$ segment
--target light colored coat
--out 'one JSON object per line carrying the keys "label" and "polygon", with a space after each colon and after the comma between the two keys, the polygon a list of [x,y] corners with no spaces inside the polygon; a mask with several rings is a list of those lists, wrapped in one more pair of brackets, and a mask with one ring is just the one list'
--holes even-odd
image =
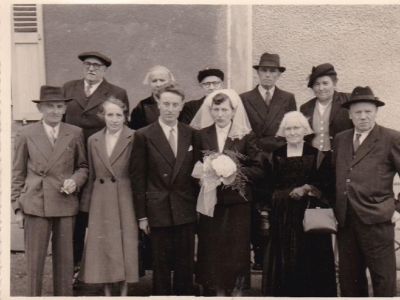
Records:
{"label": "light colored coat", "polygon": [[85,151],[84,147],[82,130],[75,126],[63,123],[61,122],[56,144],[53,148],[45,131],[41,121],[31,125],[25,126],[19,129],[15,138],[15,147],[13,169],[13,176],[11,200],[14,211],[20,209],[26,214],[42,217],[64,217],[77,215],[79,205],[77,193],[67,194],[59,192],[62,186],[65,180],[70,178],[75,180],[78,192],[87,179],[88,169]]}
{"label": "light colored coat", "polygon": [[82,196],[80,210],[89,212],[88,234],[84,253],[83,266],[81,277],[86,283],[108,283],[121,281],[138,282],[138,228],[133,201],[131,185],[131,154],[134,131],[125,126],[109,158],[107,154],[105,139],[105,128],[90,137],[88,141],[89,173],[89,179]]}

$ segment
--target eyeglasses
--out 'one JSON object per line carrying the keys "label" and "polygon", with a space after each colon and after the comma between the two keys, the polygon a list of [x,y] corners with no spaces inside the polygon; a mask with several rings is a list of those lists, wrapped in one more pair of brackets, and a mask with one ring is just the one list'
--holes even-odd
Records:
{"label": "eyeglasses", "polygon": [[202,86],[208,88],[212,85],[215,86],[217,86],[221,84],[221,81],[216,81],[212,82],[207,82],[201,83]]}
{"label": "eyeglasses", "polygon": [[92,66],[94,70],[98,70],[100,67],[104,65],[104,64],[93,63],[85,62],[83,63],[86,69],[90,69],[91,65]]}

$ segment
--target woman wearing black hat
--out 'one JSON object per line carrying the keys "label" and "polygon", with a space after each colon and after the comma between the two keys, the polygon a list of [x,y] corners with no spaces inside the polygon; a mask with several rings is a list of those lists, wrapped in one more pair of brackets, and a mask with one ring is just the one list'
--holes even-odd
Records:
{"label": "woman wearing black hat", "polygon": [[336,134],[342,131],[352,128],[353,126],[348,114],[347,110],[341,107],[342,103],[346,102],[350,99],[350,94],[336,91],[336,86],[338,81],[337,74],[333,66],[329,63],[325,63],[312,68],[312,71],[309,77],[308,87],[312,89],[316,97],[310,100],[301,106],[300,110],[307,118],[314,133],[305,137],[305,141],[321,151],[330,158],[333,147],[333,141]]}

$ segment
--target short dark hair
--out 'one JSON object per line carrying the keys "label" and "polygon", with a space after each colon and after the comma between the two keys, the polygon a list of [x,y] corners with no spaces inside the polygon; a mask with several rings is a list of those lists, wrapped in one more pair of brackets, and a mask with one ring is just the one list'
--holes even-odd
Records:
{"label": "short dark hair", "polygon": [[183,91],[177,83],[166,83],[158,88],[157,92],[155,94],[156,99],[159,100],[161,95],[164,93],[169,92],[177,95],[182,97],[182,101],[184,101],[185,97],[185,95]]}
{"label": "short dark hair", "polygon": [[234,109],[232,102],[228,96],[226,94],[222,93],[218,93],[212,98],[212,102],[211,106],[214,105],[219,105],[224,102],[227,101],[229,101],[229,103],[232,109]]}
{"label": "short dark hair", "polygon": [[97,115],[101,120],[105,121],[105,106],[108,104],[114,104],[121,108],[125,117],[125,121],[127,121],[129,116],[129,112],[127,107],[123,101],[113,96],[111,96],[106,100],[104,101],[100,107],[99,111],[98,111]]}

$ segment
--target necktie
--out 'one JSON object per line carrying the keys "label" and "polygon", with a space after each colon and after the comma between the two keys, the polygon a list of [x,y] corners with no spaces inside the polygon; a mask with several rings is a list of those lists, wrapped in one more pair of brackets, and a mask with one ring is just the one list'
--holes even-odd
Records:
{"label": "necktie", "polygon": [[57,135],[54,127],[53,126],[50,132],[50,140],[53,146],[55,145],[57,139]]}
{"label": "necktie", "polygon": [[169,136],[169,143],[173,152],[175,157],[176,157],[177,153],[176,149],[176,145],[174,132],[174,128],[171,128]]}
{"label": "necktie", "polygon": [[360,145],[360,139],[361,135],[360,133],[356,133],[356,138],[353,145],[354,153],[356,153]]}
{"label": "necktie", "polygon": [[85,90],[85,94],[87,98],[90,97],[91,93],[91,91],[92,85],[88,84]]}
{"label": "necktie", "polygon": [[265,102],[268,107],[269,107],[271,99],[271,95],[268,89],[265,96]]}

